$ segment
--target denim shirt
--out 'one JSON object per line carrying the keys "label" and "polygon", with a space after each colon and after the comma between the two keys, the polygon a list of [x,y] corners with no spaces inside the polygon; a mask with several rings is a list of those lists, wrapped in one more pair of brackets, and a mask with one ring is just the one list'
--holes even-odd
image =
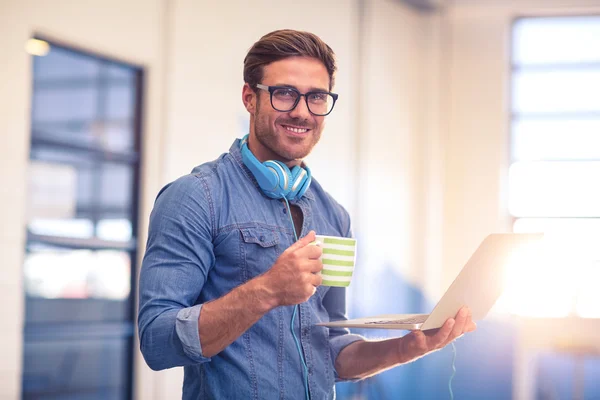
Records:
{"label": "denim shirt", "polygon": [[[203,304],[221,297],[240,285],[268,271],[282,252],[294,242],[293,230],[286,206],[282,201],[269,198],[262,193],[250,171],[243,165],[238,138],[228,151],[216,160],[196,167],[191,173],[165,186],[158,195],[150,219],[148,242],[140,274],[138,320],[141,350],[148,365],[155,370],[184,366],[183,399],[303,399],[305,395],[303,367],[290,327],[294,306],[282,306],[271,310],[224,350],[210,358],[204,356],[199,338],[198,320]],[[334,367],[337,356],[344,347],[363,338],[344,329],[315,326],[317,322],[346,319],[345,302],[345,288],[319,286],[311,298],[300,305],[293,329],[301,345],[309,374],[308,380],[311,400],[335,398],[334,382],[339,379]],[[317,234],[349,237],[351,233],[349,214],[313,179],[310,187],[300,200],[291,202],[303,211],[302,237],[314,229]]]}

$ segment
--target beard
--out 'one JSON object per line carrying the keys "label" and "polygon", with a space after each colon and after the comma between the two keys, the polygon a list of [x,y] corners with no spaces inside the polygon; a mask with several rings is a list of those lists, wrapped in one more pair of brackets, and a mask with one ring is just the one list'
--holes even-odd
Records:
{"label": "beard", "polygon": [[[310,129],[309,134],[306,138],[281,137],[269,123],[267,115],[261,115],[258,103],[254,123],[254,131],[259,142],[282,160],[288,161],[301,160],[308,156],[321,137],[321,129],[316,128],[310,121],[286,117],[282,116],[277,119],[276,124],[287,124],[299,127]],[[295,143],[291,148],[286,148],[284,141]]]}

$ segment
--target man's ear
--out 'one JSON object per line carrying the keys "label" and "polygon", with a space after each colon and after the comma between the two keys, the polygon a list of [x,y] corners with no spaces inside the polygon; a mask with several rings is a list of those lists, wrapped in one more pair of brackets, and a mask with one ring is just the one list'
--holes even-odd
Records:
{"label": "man's ear", "polygon": [[247,82],[245,83],[242,90],[242,100],[244,105],[246,109],[250,114],[254,115],[256,110],[257,95]]}

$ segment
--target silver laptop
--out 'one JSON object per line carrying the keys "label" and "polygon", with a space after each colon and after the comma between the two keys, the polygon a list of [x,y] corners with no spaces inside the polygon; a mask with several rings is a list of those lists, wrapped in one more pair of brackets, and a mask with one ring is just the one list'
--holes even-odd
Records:
{"label": "silver laptop", "polygon": [[440,328],[448,318],[454,318],[462,306],[470,306],[473,322],[483,319],[495,303],[503,289],[504,267],[512,254],[522,247],[532,245],[542,240],[544,234],[538,233],[531,234],[501,233],[488,235],[482,242],[442,297],[430,314],[394,314],[332,322],[318,323],[319,326],[338,327],[343,327],[410,330],[426,330]]}

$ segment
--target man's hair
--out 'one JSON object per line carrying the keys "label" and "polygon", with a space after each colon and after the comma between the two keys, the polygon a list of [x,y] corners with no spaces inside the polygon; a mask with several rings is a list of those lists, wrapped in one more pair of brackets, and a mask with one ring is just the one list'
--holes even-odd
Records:
{"label": "man's hair", "polygon": [[264,72],[263,67],[271,63],[290,57],[300,56],[303,57],[311,57],[319,60],[323,63],[327,70],[330,78],[329,90],[333,89],[336,69],[336,64],[335,55],[332,49],[316,35],[308,32],[298,31],[286,29],[274,31],[265,35],[252,46],[244,60],[244,80],[252,89],[256,90],[256,85],[262,81]]}

